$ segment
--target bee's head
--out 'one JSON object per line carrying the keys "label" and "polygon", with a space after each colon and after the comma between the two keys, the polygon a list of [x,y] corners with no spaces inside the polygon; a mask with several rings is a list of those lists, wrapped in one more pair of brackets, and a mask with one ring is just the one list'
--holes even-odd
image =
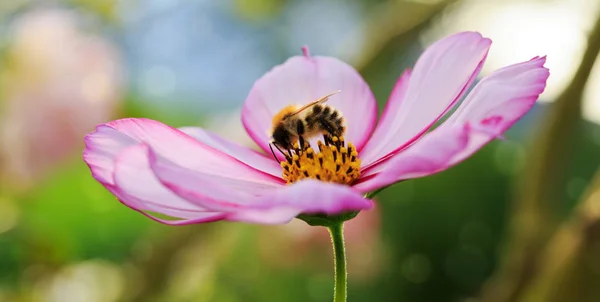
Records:
{"label": "bee's head", "polygon": [[275,144],[279,147],[283,148],[284,149],[293,149],[293,144],[292,139],[294,136],[294,134],[289,132],[284,125],[280,123],[274,128],[272,136],[273,142]]}

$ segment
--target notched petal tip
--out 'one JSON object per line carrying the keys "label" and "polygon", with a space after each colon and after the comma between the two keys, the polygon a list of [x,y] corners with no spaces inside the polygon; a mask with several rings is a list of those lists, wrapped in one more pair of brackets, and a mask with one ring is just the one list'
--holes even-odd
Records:
{"label": "notched petal tip", "polygon": [[[546,70],[549,71],[549,68],[544,65],[547,63],[547,56],[545,55],[543,56],[536,56],[531,59],[527,61],[522,63],[523,64],[529,64],[535,67],[541,68]],[[506,68],[513,66],[513,65],[509,66]]]}
{"label": "notched petal tip", "polygon": [[547,57],[545,54],[544,56],[535,58],[530,60],[530,62],[536,62],[538,67],[540,67],[546,71],[545,76],[545,78],[543,78],[544,82],[548,78],[550,74],[550,70],[549,68],[545,66],[547,62]]}
{"label": "notched petal tip", "polygon": [[488,47],[492,44],[492,40],[488,37],[484,37],[480,32],[474,31],[464,31],[449,35],[439,40],[436,43],[432,44],[432,46],[438,43],[441,43],[445,41],[455,41],[471,43],[475,42],[483,45],[487,45]]}

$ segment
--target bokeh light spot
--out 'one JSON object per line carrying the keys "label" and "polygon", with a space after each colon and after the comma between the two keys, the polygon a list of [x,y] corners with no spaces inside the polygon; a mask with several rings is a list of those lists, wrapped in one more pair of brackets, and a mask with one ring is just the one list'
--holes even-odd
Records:
{"label": "bokeh light spot", "polygon": [[487,248],[491,245],[493,240],[490,227],[485,223],[477,221],[472,221],[474,222],[467,223],[461,230],[459,234],[459,241],[463,249],[468,250],[474,252],[480,252],[483,248]]}
{"label": "bokeh light spot", "polygon": [[431,274],[431,262],[425,255],[421,254],[412,254],[405,259],[402,263],[401,269],[404,277],[409,281],[413,283],[422,283],[428,280]]}
{"label": "bokeh light spot", "polygon": [[96,72],[87,75],[82,79],[81,86],[81,91],[84,97],[84,99],[94,104],[99,103],[109,98],[110,95],[114,90],[110,82],[112,76],[106,73],[102,72]]}
{"label": "bokeh light spot", "polygon": [[42,290],[43,294],[49,302],[79,301],[94,302],[105,302],[118,301],[123,293],[124,289],[124,273],[117,265],[103,260],[91,260],[82,262],[66,267],[57,273]]}
{"label": "bokeh light spot", "polygon": [[167,66],[155,65],[143,71],[140,80],[141,91],[145,92],[149,94],[153,97],[163,97],[167,96],[175,91],[177,82],[176,76],[173,70]]}
{"label": "bokeh light spot", "polygon": [[495,146],[494,160],[496,168],[502,173],[510,176],[514,175],[520,171],[523,167],[526,159],[526,152],[524,147],[520,143],[513,141],[505,140]]}
{"label": "bokeh light spot", "polygon": [[463,248],[456,248],[447,255],[445,266],[445,272],[455,283],[457,285],[465,290],[472,290],[476,289],[479,283],[485,276],[488,270],[489,263],[484,254],[478,251],[466,250]]}

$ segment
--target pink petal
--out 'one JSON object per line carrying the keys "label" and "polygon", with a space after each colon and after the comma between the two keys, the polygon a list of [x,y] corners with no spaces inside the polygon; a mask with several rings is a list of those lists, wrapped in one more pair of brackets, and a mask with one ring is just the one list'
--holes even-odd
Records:
{"label": "pink petal", "polygon": [[441,127],[449,127],[469,123],[474,129],[469,141],[469,145],[453,159],[453,164],[459,162],[468,157],[493,139],[498,138],[533,107],[540,94],[544,91],[549,74],[549,70],[543,66],[546,62],[546,57],[537,57],[529,61],[513,65],[497,70],[481,81],[476,86],[457,110]]}
{"label": "pink petal", "polygon": [[409,145],[420,137],[442,116],[457,102],[480,71],[492,41],[482,37],[479,33],[471,32],[465,32],[450,36],[435,43],[426,49],[417,62],[411,74],[405,73],[398,81],[388,101],[387,107],[377,128],[361,154],[362,164],[366,168],[383,158],[388,157]]}
{"label": "pink petal", "polygon": [[[347,211],[356,211],[370,208],[372,203],[350,187],[310,180],[286,186],[236,160],[174,129],[154,121],[133,119],[127,119],[99,126],[97,130],[86,137],[86,160],[98,173],[98,178],[123,204],[159,222],[176,225],[227,220],[261,223],[285,223],[301,213],[322,213],[332,215]],[[233,169],[226,173],[209,165],[216,162]],[[156,217],[153,213],[158,213],[180,219],[170,220]],[[211,160],[203,170],[201,160]]]}
{"label": "pink petal", "polygon": [[375,130],[362,151],[360,155],[362,161],[363,167],[367,167],[383,156],[379,154],[386,154],[385,150],[376,151],[377,148],[384,148],[385,142],[389,143],[392,141],[387,136],[393,131],[391,128],[397,117],[409,86],[409,83],[412,71],[409,69],[404,72],[397,81],[393,89],[389,99],[385,106],[379,121]]}
{"label": "pink petal", "polygon": [[259,198],[253,202],[254,206],[236,212],[228,215],[227,219],[252,223],[273,224],[279,224],[288,222],[301,213],[336,215],[344,212],[365,210],[369,209],[373,206],[373,202],[349,187],[333,183],[327,183],[311,179],[307,179],[289,186],[283,187],[276,190]]}
{"label": "pink petal", "polygon": [[113,176],[114,168],[114,158],[123,150],[128,147],[138,144],[139,142],[107,125],[98,125],[95,131],[85,136],[84,140],[86,146],[83,152],[83,157],[90,169],[94,178],[98,180],[100,183],[109,185],[114,184]]}
{"label": "pink petal", "polygon": [[353,142],[360,150],[371,133],[376,119],[377,111],[376,101],[369,87],[356,70],[348,64],[331,57],[311,57],[307,56],[291,57],[284,64],[277,66],[256,81],[247,98],[242,113],[242,121],[248,133],[264,151],[271,153],[268,144],[271,139],[270,134],[273,116],[286,106],[293,104],[303,105],[340,89],[340,93],[331,97],[328,104],[339,110],[345,118],[347,128],[346,141]]}
{"label": "pink petal", "polygon": [[371,208],[371,201],[364,199],[362,195],[346,186],[311,180],[304,181],[288,186],[275,186],[265,183],[263,187],[257,188],[256,183],[251,183],[238,180],[227,179],[180,167],[150,150],[150,164],[153,171],[160,181],[173,192],[183,198],[212,210],[227,212],[226,220],[241,221],[255,223],[286,223],[301,213],[315,213],[336,214],[346,211],[353,211]]}
{"label": "pink petal", "polygon": [[[225,214],[219,212],[209,211],[207,209],[183,199],[173,193],[167,189],[158,181],[149,167],[148,156],[148,146],[144,144],[139,144],[130,147],[119,153],[115,160],[114,181],[114,186],[110,186],[109,190],[115,194],[123,204],[153,219],[163,223],[177,225],[194,223],[211,222],[225,218]],[[148,211],[155,212],[182,219],[183,220],[168,220],[159,218],[147,212]]]}
{"label": "pink petal", "polygon": [[448,168],[465,159],[490,141],[500,136],[532,107],[544,89],[550,72],[544,67],[545,59],[536,57],[530,61],[506,67],[496,71],[478,83],[473,90],[453,115],[439,127],[403,151],[393,157],[388,161],[366,170],[361,181],[354,187],[363,192],[371,191],[404,179],[424,176],[438,172]]}
{"label": "pink petal", "polygon": [[278,162],[275,159],[268,155],[267,156],[233,142],[228,141],[215,134],[201,128],[195,127],[184,127],[178,129],[191,136],[204,144],[222,152],[258,170],[272,175],[276,177],[281,177],[282,173],[282,169]]}
{"label": "pink petal", "polygon": [[233,211],[243,207],[251,205],[257,196],[261,196],[282,186],[268,181],[260,181],[252,179],[246,179],[225,177],[205,172],[201,170],[194,170],[178,165],[151,149],[149,153],[150,166],[154,174],[163,185],[182,198],[193,202],[204,207],[214,211]]}
{"label": "pink petal", "polygon": [[140,143],[148,144],[155,151],[178,165],[194,170],[202,171],[209,174],[234,179],[245,179],[257,182],[268,182],[274,184],[281,184],[285,183],[280,178],[257,170],[225,153],[203,143],[178,130],[153,120],[132,118],[114,121],[97,127],[97,131],[90,133],[86,138],[87,145],[84,154],[84,158],[100,182],[110,181],[109,176],[113,168],[111,160],[125,147]]}
{"label": "pink petal", "polygon": [[332,215],[347,211],[356,211],[372,207],[372,202],[366,199],[359,193],[346,186],[311,180],[304,181],[288,186],[274,186],[266,184],[258,190],[255,185],[238,180],[224,179],[183,168],[156,154],[151,152],[150,157],[151,168],[162,183],[175,193],[185,199],[215,211],[221,210],[227,213],[225,220],[241,221],[253,223],[273,224],[286,223],[301,213],[323,213]]}
{"label": "pink petal", "polygon": [[226,214],[222,213],[217,213],[207,212],[204,214],[198,214],[196,218],[191,219],[171,220],[163,219],[150,214],[145,212],[140,212],[144,215],[158,222],[169,225],[184,225],[204,223],[215,222],[222,220],[226,218]]}
{"label": "pink petal", "polygon": [[392,184],[402,180],[430,175],[446,169],[453,163],[453,158],[467,147],[471,128],[467,126],[461,126],[459,127],[448,127],[437,129],[426,135],[416,143],[384,163],[375,167],[371,170],[367,171],[353,187],[363,193],[369,192]]}

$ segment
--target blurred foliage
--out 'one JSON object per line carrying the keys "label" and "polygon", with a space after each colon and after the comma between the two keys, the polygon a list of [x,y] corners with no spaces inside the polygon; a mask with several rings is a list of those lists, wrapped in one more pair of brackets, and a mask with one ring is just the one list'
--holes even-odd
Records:
{"label": "blurred foliage", "polygon": [[[565,196],[568,181],[573,178],[573,173],[583,173],[587,180],[599,164],[594,162],[598,156],[582,157],[573,157],[577,150],[585,150],[585,148],[577,149],[583,137],[572,134],[584,132],[581,116],[583,92],[600,50],[600,17],[589,35],[587,50],[572,81],[562,95],[558,97],[547,116],[541,124],[539,135],[534,138],[532,145],[532,158],[528,161],[520,180],[520,191],[515,200],[512,231],[504,264],[486,290],[483,297],[485,301],[516,301],[521,299],[522,291],[526,289],[531,282],[535,282],[539,271],[546,264],[538,262],[539,254],[543,252],[547,242],[559,224],[570,211],[573,204],[567,204]],[[575,171],[570,167],[577,158],[588,158],[584,171]]]}
{"label": "blurred foliage", "polygon": [[0,4],[0,21],[6,18],[16,16],[26,11],[36,9],[40,7],[65,6],[80,10],[88,14],[94,15],[105,22],[112,23],[116,22],[118,19],[118,7],[121,1],[117,0],[100,0],[102,1],[86,0],[43,1],[35,0],[12,0],[10,1],[3,1]]}
{"label": "blurred foliage", "polygon": [[150,106],[133,94],[129,94],[124,100],[124,104],[119,115],[126,117],[141,117],[158,120],[164,123],[177,127],[197,125],[208,118],[207,113],[189,110],[189,108],[173,108],[168,105],[170,104],[158,104]]}
{"label": "blurred foliage", "polygon": [[9,244],[0,244],[0,254],[9,256],[1,258],[3,263],[0,278],[16,281],[17,271],[23,272],[29,265],[36,264],[56,267],[74,261],[86,259],[101,258],[113,261],[124,261],[130,255],[131,243],[144,233],[154,230],[156,236],[165,231],[140,215],[119,204],[114,197],[89,177],[89,169],[78,160],[64,166],[34,192],[25,196],[16,197],[13,201],[20,205],[20,222],[17,227],[0,238]]}
{"label": "blurred foliage", "polygon": [[547,248],[541,255],[540,259],[541,265],[537,276],[523,296],[522,301],[566,301],[571,299],[577,301],[596,301],[600,294],[600,289],[597,285],[600,281],[599,269],[600,265],[600,260],[597,256],[600,251],[600,171],[598,171],[570,219],[566,220],[550,240]]}
{"label": "blurred foliage", "polygon": [[98,16],[107,22],[111,22],[112,23],[117,22],[119,18],[118,13],[118,8],[119,0],[103,0],[99,1],[89,0],[69,0],[67,3],[72,6],[88,11]]}
{"label": "blurred foliage", "polygon": [[285,4],[285,0],[234,0],[234,6],[236,11],[241,18],[253,22],[259,22],[261,23],[266,22],[270,19],[276,17],[280,13],[282,9]]}

